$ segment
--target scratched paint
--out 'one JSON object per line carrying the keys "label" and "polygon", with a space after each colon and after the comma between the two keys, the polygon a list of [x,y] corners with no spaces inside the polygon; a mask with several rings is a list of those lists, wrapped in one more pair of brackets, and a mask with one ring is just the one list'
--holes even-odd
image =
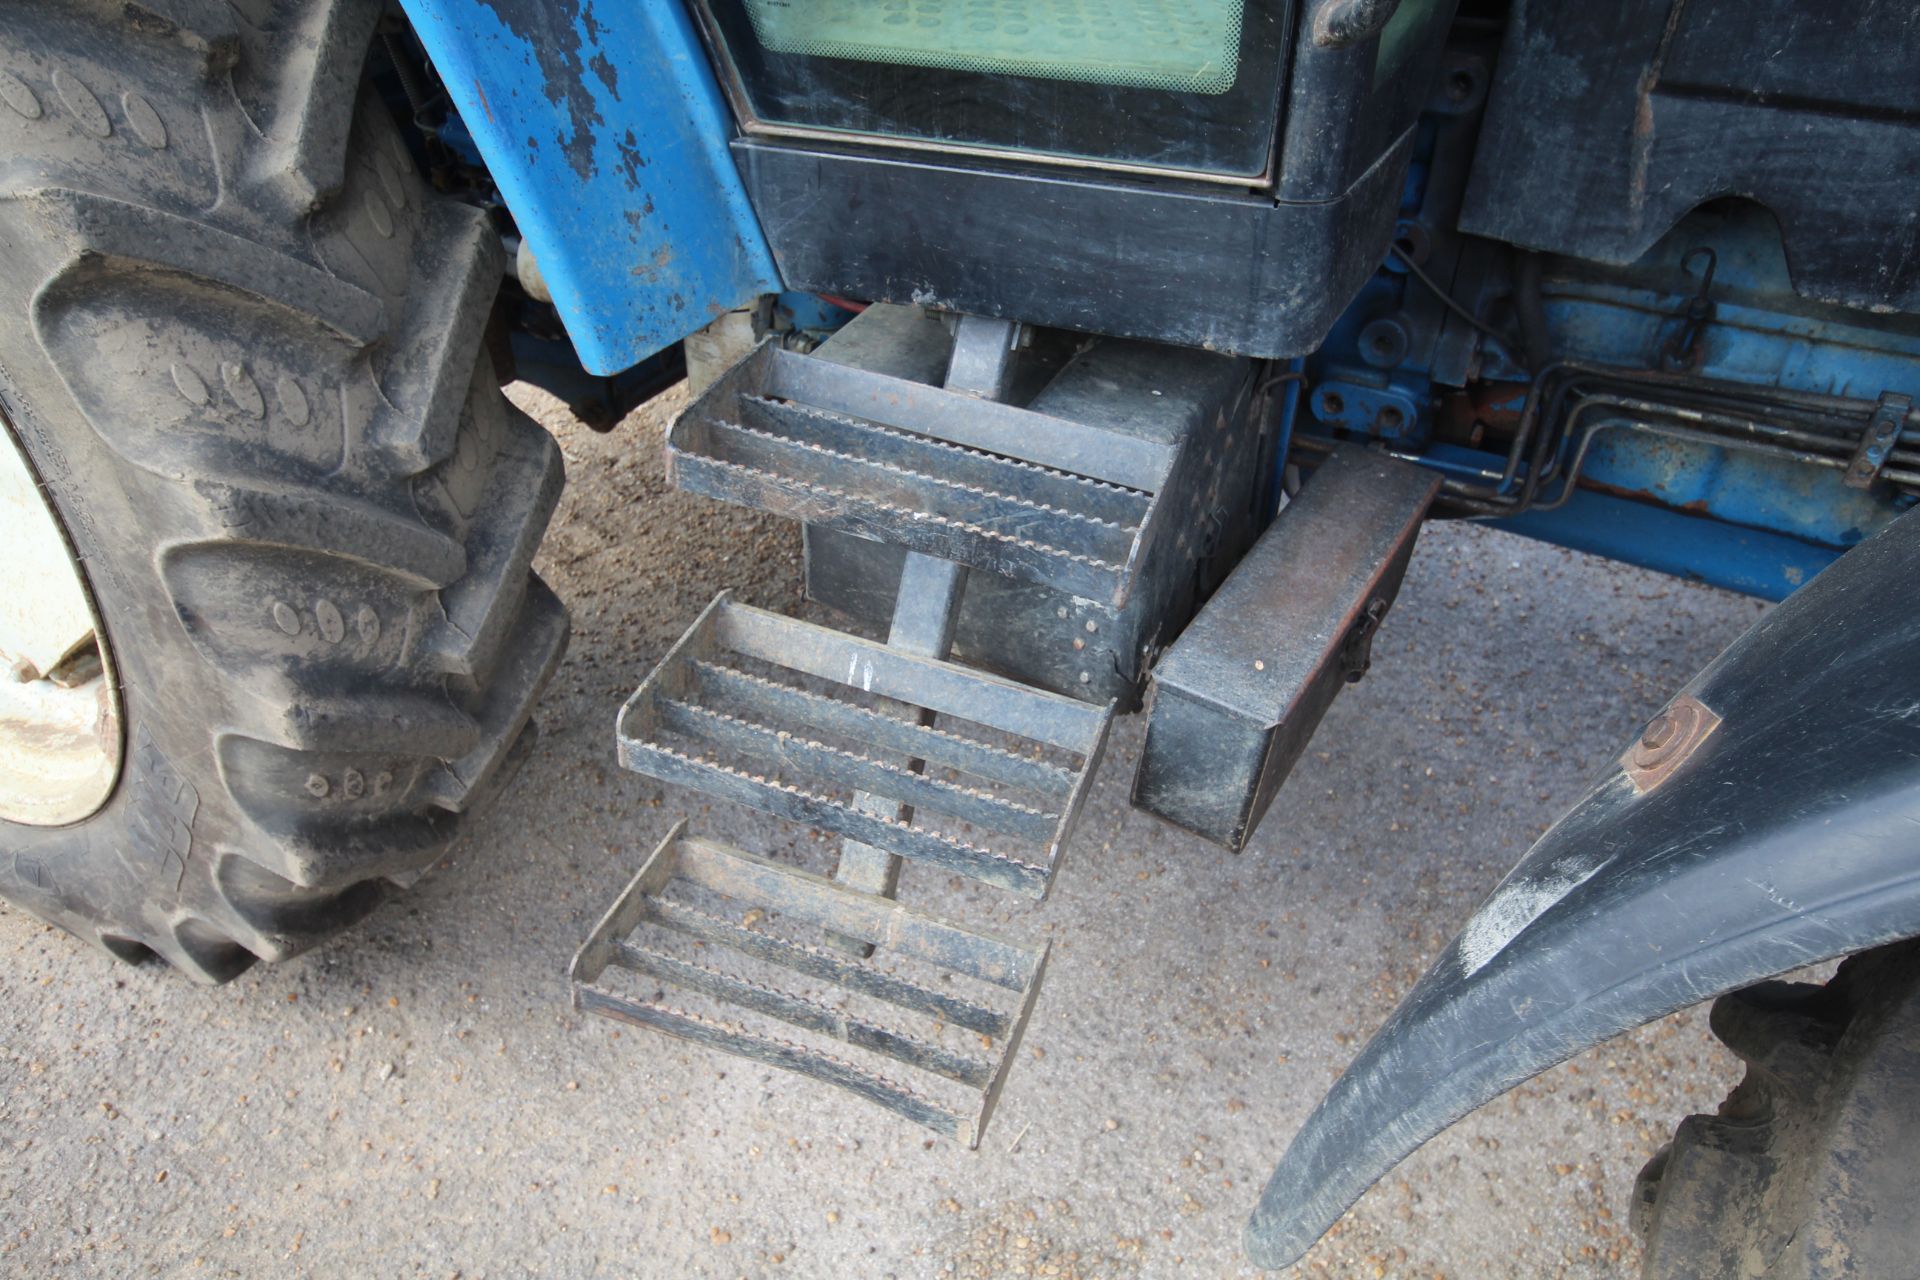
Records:
{"label": "scratched paint", "polygon": [[781,288],[779,276],[730,157],[732,122],[685,8],[672,0],[634,0],[609,17],[596,16],[593,0],[402,0],[546,279],[556,307],[587,370],[604,375],[623,371],[732,309]]}
{"label": "scratched paint", "polygon": [[1522,874],[1500,885],[1463,929],[1457,944],[1463,977],[1470,976],[1486,966],[1535,921],[1601,870],[1609,859],[1576,857],[1557,862],[1538,874]]}

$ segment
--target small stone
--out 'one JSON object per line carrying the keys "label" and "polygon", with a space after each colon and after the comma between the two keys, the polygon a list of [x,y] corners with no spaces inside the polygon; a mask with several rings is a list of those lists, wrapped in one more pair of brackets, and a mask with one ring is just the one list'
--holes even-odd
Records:
{"label": "small stone", "polygon": [[395,1073],[395,1068],[394,1064],[390,1062],[386,1062],[378,1069],[377,1076],[380,1081],[384,1082],[390,1079]]}
{"label": "small stone", "polygon": [[1108,1131],[1115,1131],[1120,1127],[1120,1123],[1117,1118],[1108,1118],[1104,1124],[1104,1128]]}
{"label": "small stone", "polygon": [[716,1245],[725,1245],[731,1243],[731,1233],[715,1225],[710,1232],[710,1241]]}

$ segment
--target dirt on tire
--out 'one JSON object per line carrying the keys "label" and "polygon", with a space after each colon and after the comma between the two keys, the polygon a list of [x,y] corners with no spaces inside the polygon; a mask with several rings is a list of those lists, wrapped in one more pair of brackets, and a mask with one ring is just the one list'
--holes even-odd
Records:
{"label": "dirt on tire", "polygon": [[105,806],[84,821],[61,828],[0,824],[0,896],[130,960],[157,954],[200,981],[225,981],[256,961],[290,957],[351,923],[427,869],[508,772],[533,704],[567,644],[567,614],[529,567],[562,488],[562,459],[551,437],[502,398],[481,340],[503,267],[498,234],[483,211],[433,195],[362,70],[381,10],[377,0],[187,0],[162,6],[45,0],[10,7],[0,56],[0,406],[56,506],[93,593],[125,707],[122,776]]}

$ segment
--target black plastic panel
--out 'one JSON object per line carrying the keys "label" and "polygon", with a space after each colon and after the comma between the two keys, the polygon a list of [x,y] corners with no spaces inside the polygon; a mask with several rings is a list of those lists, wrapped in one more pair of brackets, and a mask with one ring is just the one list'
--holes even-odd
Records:
{"label": "black plastic panel", "polygon": [[1507,31],[1460,228],[1527,247],[1618,264],[1634,262],[1692,208],[1730,196],[1768,207],[1779,222],[1794,287],[1805,297],[1852,306],[1920,310],[1920,209],[1912,194],[1920,168],[1920,81],[1911,72],[1920,22],[1913,7],[1870,0],[1836,0],[1814,7],[1792,0],[1633,0],[1618,6],[1559,4],[1517,6]]}
{"label": "black plastic panel", "polygon": [[912,303],[1081,331],[1134,337],[1276,359],[1310,353],[1379,262],[1391,233],[1411,139],[1409,130],[1337,200],[1275,204],[1270,198],[936,164],[903,155],[861,154],[769,139],[745,138],[734,143],[751,198],[788,287],[857,298]]}

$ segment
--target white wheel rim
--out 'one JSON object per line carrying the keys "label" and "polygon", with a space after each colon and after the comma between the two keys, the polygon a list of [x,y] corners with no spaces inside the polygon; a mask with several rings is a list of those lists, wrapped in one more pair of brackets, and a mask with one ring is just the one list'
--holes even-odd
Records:
{"label": "white wheel rim", "polygon": [[37,826],[60,826],[88,818],[106,802],[118,778],[122,752],[121,716],[112,663],[79,563],[10,423],[0,418],[0,585],[0,819]]}

